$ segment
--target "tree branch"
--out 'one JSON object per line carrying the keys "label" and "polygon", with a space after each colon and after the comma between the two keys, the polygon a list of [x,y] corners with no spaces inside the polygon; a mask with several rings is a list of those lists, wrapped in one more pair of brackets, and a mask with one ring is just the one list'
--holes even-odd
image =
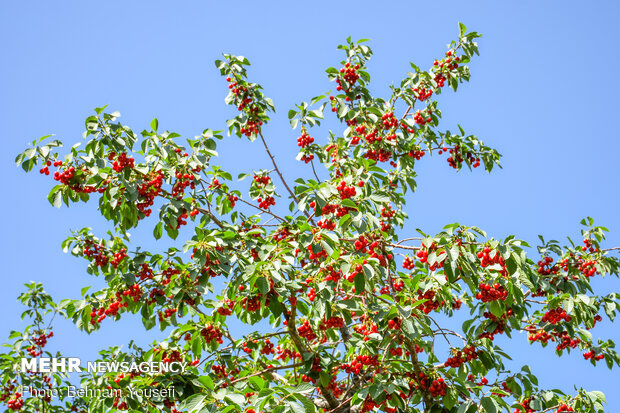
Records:
{"label": "tree branch", "polygon": [[304,362],[300,362],[294,364],[279,366],[266,367],[265,369],[255,373],[234,380],[229,383],[229,385],[242,381],[249,379],[249,378],[261,375],[268,373],[271,373],[277,370],[279,370],[303,366]]}
{"label": "tree branch", "polygon": [[[287,183],[280,170],[276,162],[274,157],[271,152],[261,131],[259,131],[259,135],[266,151],[271,160],[277,174],[292,198],[299,207],[299,201],[292,190]],[[302,212],[311,220],[310,216],[308,214],[306,210]]]}

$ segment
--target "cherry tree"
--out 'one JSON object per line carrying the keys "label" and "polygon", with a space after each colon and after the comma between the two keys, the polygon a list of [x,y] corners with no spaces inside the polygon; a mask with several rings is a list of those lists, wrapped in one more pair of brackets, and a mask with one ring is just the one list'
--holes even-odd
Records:
{"label": "cherry tree", "polygon": [[[287,112],[293,129],[298,130],[299,162],[311,172],[313,179],[292,177],[278,166],[267,127],[275,108],[259,84],[249,81],[246,57],[227,55],[215,62],[228,87],[226,102],[235,113],[223,131],[207,129],[191,140],[160,129],[156,119],[140,134],[117,121],[119,115],[98,107],[86,121],[85,140],[61,155],[61,142],[47,138],[36,141],[15,160],[26,171],[37,170],[57,183],[47,196],[51,204],[94,203],[113,229],[107,234],[94,234],[89,227],[74,232],[62,243],[63,250],[88,261],[88,274],[105,277],[106,287],[93,293],[84,288],[81,298],[54,302],[40,284],[31,284],[20,298],[32,323],[25,331],[11,333],[9,346],[0,360],[3,378],[0,399],[11,411],[154,412],[469,412],[603,412],[604,394],[580,389],[573,394],[539,388],[537,376],[528,366],[513,371],[506,366],[509,355],[496,343],[499,336],[523,340],[523,331],[532,347],[554,346],[558,356],[578,350],[590,364],[619,365],[613,342],[593,336],[593,327],[605,317],[613,320],[619,307],[618,294],[596,295],[591,286],[592,278],[618,274],[617,249],[603,246],[606,230],[587,217],[578,236],[566,245],[542,240],[536,249],[518,238],[493,239],[480,228],[452,223],[435,236],[407,226],[406,193],[416,189],[416,166],[421,162],[444,162],[447,168],[491,171],[499,164],[500,154],[461,127],[455,132],[440,129],[439,96],[447,86],[455,90],[470,77],[468,63],[478,53],[477,34],[460,25],[459,38],[424,71],[415,65],[384,99],[371,94],[366,64],[373,53],[364,40],[345,42],[341,64],[326,71],[336,90],[310,99]],[[20,386],[65,390],[72,382],[61,372],[44,374],[14,369],[21,358],[46,356],[55,315],[66,317],[85,333],[111,329],[115,321],[135,313],[146,329],[159,328],[170,336],[146,348],[135,345],[101,350],[101,360],[186,362],[186,372],[81,375],[81,386],[118,391],[114,396],[29,397],[18,390]],[[267,153],[271,162],[265,169],[241,173],[237,178],[213,163],[224,132],[251,141]],[[138,226],[153,228],[154,239],[183,237],[184,247],[151,252],[131,242],[128,232]],[[136,390],[172,388],[175,396],[140,397]],[[342,126],[336,131],[324,129],[327,123]]]}

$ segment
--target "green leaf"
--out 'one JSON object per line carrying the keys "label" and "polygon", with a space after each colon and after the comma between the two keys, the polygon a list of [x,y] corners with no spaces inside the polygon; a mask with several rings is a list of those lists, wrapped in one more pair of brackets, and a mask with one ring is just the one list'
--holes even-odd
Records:
{"label": "green leaf", "polygon": [[269,307],[271,311],[275,318],[279,318],[284,310],[283,306],[278,299],[274,298],[273,297],[270,301]]}
{"label": "green leaf", "polygon": [[445,407],[450,410],[455,406],[459,398],[459,394],[457,389],[453,388],[448,388],[447,394],[444,397],[442,401],[443,401]]}
{"label": "green leaf", "polygon": [[378,203],[386,203],[390,202],[390,197],[386,195],[376,194],[374,194],[370,196],[370,199]]}
{"label": "green leaf", "polygon": [[226,398],[230,400],[234,403],[240,405],[244,403],[245,401],[245,396],[241,394],[233,393],[228,393],[226,396]]}
{"label": "green leaf", "polygon": [[185,408],[189,410],[190,413],[196,412],[200,409],[205,406],[205,402],[206,396],[204,395],[199,394],[195,394],[186,399],[185,402]]}
{"label": "green leaf", "polygon": [[356,274],[354,281],[355,287],[355,292],[358,294],[364,291],[365,291],[365,276],[363,272],[359,272],[361,273]]}
{"label": "green leaf", "polygon": [[270,285],[266,278],[264,277],[260,277],[255,281],[255,286],[259,289],[260,293],[264,295],[268,293],[270,289]]}
{"label": "green leaf", "polygon": [[501,317],[504,313],[504,306],[498,301],[492,301],[490,304],[490,309],[493,314],[497,317]]}
{"label": "green leaf", "polygon": [[337,302],[336,303],[337,307],[344,308],[351,311],[360,311],[361,308],[358,300],[348,299],[344,299],[346,300],[341,300]]}
{"label": "green leaf", "polygon": [[155,239],[159,239],[162,237],[163,233],[163,225],[161,221],[154,227],[153,234],[155,238]]}
{"label": "green leaf", "polygon": [[211,390],[215,389],[214,388],[214,384],[212,379],[208,376],[201,376],[196,379],[192,380],[193,381],[191,382],[200,387],[205,387]]}
{"label": "green leaf", "polygon": [[466,33],[466,27],[463,23],[459,22],[459,27],[460,37],[463,37]]}
{"label": "green leaf", "polygon": [[194,337],[191,343],[192,352],[193,352],[196,357],[197,358],[201,358],[200,357],[202,353],[202,346],[203,340],[201,336],[197,336],[195,337]]}
{"label": "green leaf", "polygon": [[472,400],[468,400],[467,402],[460,405],[458,409],[457,413],[467,413],[473,405],[473,401]]}
{"label": "green leaf", "polygon": [[60,208],[62,204],[62,200],[63,192],[61,189],[63,185],[59,185],[54,188],[50,193],[48,197],[48,201],[56,208]]}
{"label": "green leaf", "polygon": [[24,153],[20,153],[15,159],[16,166],[20,166],[22,162],[25,158],[25,154]]}
{"label": "green leaf", "polygon": [[302,406],[294,402],[290,401],[286,401],[287,406],[295,413],[307,413],[307,410]]}
{"label": "green leaf", "polygon": [[539,410],[543,408],[543,404],[542,403],[539,399],[535,398],[531,400],[529,404],[531,408],[535,410]]}
{"label": "green leaf", "polygon": [[158,122],[157,118],[155,118],[151,121],[150,126],[153,131],[157,132],[158,128]]}
{"label": "green leaf", "polygon": [[316,411],[316,408],[313,402],[307,397],[297,392],[293,394],[295,398],[300,401],[305,409],[305,413],[311,413]]}
{"label": "green leaf", "polygon": [[605,394],[603,392],[599,391],[590,391],[589,393],[593,395],[599,400],[605,403],[607,403]]}
{"label": "green leaf", "polygon": [[500,407],[494,399],[490,397],[483,397],[481,400],[481,404],[487,413],[496,413],[500,411]]}
{"label": "green leaf", "polygon": [[348,112],[348,108],[344,101],[343,101],[339,99],[339,104],[337,108],[337,113],[339,118],[343,118],[347,113]]}
{"label": "green leaf", "polygon": [[106,109],[108,105],[106,105],[102,107],[98,107],[93,110],[99,115]]}
{"label": "green leaf", "polygon": [[315,390],[315,388],[312,384],[308,383],[301,383],[301,384],[297,386],[294,390],[295,393],[306,393],[311,392]]}
{"label": "green leaf", "polygon": [[321,371],[319,375],[319,381],[322,386],[327,387],[329,384],[331,379],[331,375],[325,371]]}

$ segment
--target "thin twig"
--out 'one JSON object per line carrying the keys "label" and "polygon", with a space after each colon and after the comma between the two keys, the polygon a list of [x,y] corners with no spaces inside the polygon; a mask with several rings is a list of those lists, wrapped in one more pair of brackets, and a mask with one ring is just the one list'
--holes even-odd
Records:
{"label": "thin twig", "polygon": [[[259,135],[266,151],[271,160],[276,172],[280,178],[282,182],[294,201],[299,207],[299,201],[292,190],[289,186],[276,163],[275,159],[271,152],[261,131],[259,131]],[[306,216],[311,220],[307,212],[308,211],[303,211]]]}
{"label": "thin twig", "polygon": [[304,365],[304,362],[301,362],[289,365],[277,366],[267,367],[266,369],[253,374],[236,379],[230,382],[229,385],[245,380],[249,379],[249,378],[265,374],[266,373],[270,373],[277,370],[292,368],[302,366]]}
{"label": "thin twig", "polygon": [[310,161],[312,169],[312,170],[316,179],[317,179],[318,183],[322,183],[322,182],[318,176],[318,175],[315,168],[313,160]]}

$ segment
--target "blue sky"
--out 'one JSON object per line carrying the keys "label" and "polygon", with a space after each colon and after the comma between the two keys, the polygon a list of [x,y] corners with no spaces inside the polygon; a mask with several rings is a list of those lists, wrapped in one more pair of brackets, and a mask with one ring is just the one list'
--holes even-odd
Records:
{"label": "blue sky", "polygon": [[[512,234],[535,243],[537,234],[561,240],[567,235],[579,239],[579,220],[588,215],[611,230],[607,246],[620,246],[620,220],[617,215],[620,144],[615,133],[620,85],[613,79],[620,62],[617,50],[619,7],[613,2],[500,2],[482,1],[406,2],[235,2],[182,1],[82,2],[5,1],[0,4],[0,112],[1,138],[0,164],[5,195],[0,205],[3,233],[0,248],[3,266],[0,337],[19,327],[22,308],[14,302],[25,281],[40,280],[55,298],[78,297],[81,286],[99,284],[85,273],[85,263],[61,252],[59,244],[72,230],[90,225],[101,234],[107,227],[94,209],[81,206],[56,210],[44,199],[51,180],[16,169],[12,160],[31,140],[52,133],[69,145],[81,139],[84,118],[98,105],[122,112],[122,121],[140,132],[156,116],[161,127],[192,137],[207,127],[220,130],[233,111],[222,103],[227,87],[212,63],[224,52],[246,55],[251,61],[250,77],[264,86],[266,94],[274,99],[278,112],[266,133],[287,175],[308,174],[303,165],[295,161],[297,131],[291,131],[285,116],[291,105],[332,89],[323,71],[342,59],[335,47],[347,37],[370,38],[375,54],[369,65],[375,92],[386,94],[388,85],[399,80],[408,70],[410,60],[425,68],[444,52],[446,44],[456,37],[458,20],[485,36],[479,41],[481,56],[472,62],[472,80],[456,93],[445,93],[439,98],[446,128],[455,129],[457,123],[503,153],[503,168],[489,175],[481,171],[455,173],[441,158],[425,159],[419,170],[418,189],[410,203],[411,228],[434,232],[452,221],[481,227],[496,238]],[[551,348],[543,350],[523,344],[514,347],[516,363],[533,365],[542,385],[571,391],[574,385],[606,391],[610,411],[620,411],[619,372],[592,367],[577,353],[557,360]],[[68,323],[59,323],[53,345],[64,352],[89,358],[102,346],[126,343],[137,323],[127,319],[90,337],[82,336]],[[221,164],[237,172],[239,165],[269,169],[268,158],[252,146],[231,138],[220,146]],[[620,281],[610,278],[594,282],[601,293],[620,289]],[[620,340],[620,334],[607,320],[594,332]]]}

